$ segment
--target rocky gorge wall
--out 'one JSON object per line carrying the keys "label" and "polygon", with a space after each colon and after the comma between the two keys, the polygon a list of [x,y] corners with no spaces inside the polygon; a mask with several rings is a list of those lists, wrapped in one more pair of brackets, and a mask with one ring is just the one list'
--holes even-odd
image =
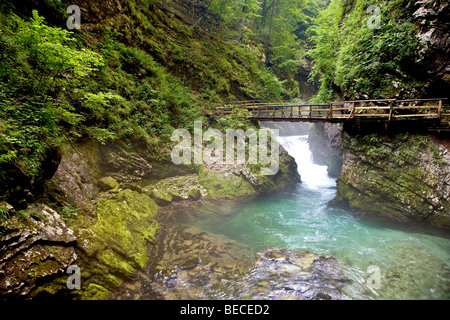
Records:
{"label": "rocky gorge wall", "polygon": [[[146,266],[149,262],[148,250],[156,243],[161,221],[165,219],[163,207],[175,204],[191,204],[197,201],[216,201],[254,197],[264,193],[277,191],[294,185],[300,181],[295,161],[283,149],[280,157],[278,174],[271,176],[263,176],[245,165],[175,166],[171,162],[151,160],[144,149],[132,144],[102,145],[90,140],[67,146],[63,148],[61,162],[53,177],[46,182],[42,197],[37,201],[28,204],[26,209],[17,211],[8,202],[1,202],[1,207],[10,217],[0,222],[0,295],[8,298],[40,298],[48,296],[60,296],[78,299],[108,299],[111,292]],[[66,272],[70,265],[79,265],[81,272],[81,289],[69,291],[65,283],[69,276]]]}
{"label": "rocky gorge wall", "polygon": [[392,133],[359,133],[339,124],[314,124],[311,128],[309,140],[314,162],[328,166],[329,175],[337,178],[337,191],[335,199],[331,201],[330,205],[346,207],[367,215],[392,219],[405,223],[446,230],[450,229],[450,159],[448,138],[441,138],[425,134],[404,132]]}
{"label": "rocky gorge wall", "polygon": [[334,178],[338,178],[340,174],[342,166],[342,132],[343,128],[342,124],[322,123],[316,123],[311,126],[308,139],[314,162],[320,165],[326,165],[328,169],[328,174]]}
{"label": "rocky gorge wall", "polygon": [[337,192],[334,204],[344,205],[356,210],[404,222],[436,227],[449,230],[450,226],[450,158],[448,147],[427,135],[400,133],[394,136],[386,136],[374,134],[366,135],[351,134],[344,131],[342,138],[343,154],[343,164],[341,173],[337,181]]}

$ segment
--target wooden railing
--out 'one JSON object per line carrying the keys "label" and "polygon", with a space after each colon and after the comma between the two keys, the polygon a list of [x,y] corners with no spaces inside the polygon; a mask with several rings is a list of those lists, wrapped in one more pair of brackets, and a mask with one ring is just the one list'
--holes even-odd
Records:
{"label": "wooden railing", "polygon": [[216,107],[213,112],[208,114],[212,117],[219,118],[232,114],[234,109],[245,109],[248,111],[247,118],[254,120],[273,120],[296,121],[323,121],[338,122],[358,118],[391,120],[396,119],[439,119],[450,116],[450,109],[444,105],[445,98],[438,98],[434,99],[421,99],[399,100],[394,99],[362,100],[335,102],[327,104],[301,104],[288,101],[239,101],[227,103]]}

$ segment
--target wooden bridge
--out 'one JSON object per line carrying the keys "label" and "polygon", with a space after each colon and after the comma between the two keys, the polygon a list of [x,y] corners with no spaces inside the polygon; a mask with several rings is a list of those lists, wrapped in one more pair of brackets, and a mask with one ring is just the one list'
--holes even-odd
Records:
{"label": "wooden bridge", "polygon": [[390,122],[404,120],[410,121],[415,120],[422,122],[432,123],[434,127],[444,130],[450,129],[450,108],[443,103],[447,101],[447,98],[438,98],[434,99],[420,99],[400,100],[392,99],[370,100],[361,100],[334,102],[327,104],[304,104],[287,101],[241,101],[226,103],[216,107],[206,115],[213,118],[220,118],[225,117],[234,113],[237,116],[236,110],[247,110],[240,114],[245,116],[248,120],[266,121],[317,122],[349,122],[353,121],[364,122]]}

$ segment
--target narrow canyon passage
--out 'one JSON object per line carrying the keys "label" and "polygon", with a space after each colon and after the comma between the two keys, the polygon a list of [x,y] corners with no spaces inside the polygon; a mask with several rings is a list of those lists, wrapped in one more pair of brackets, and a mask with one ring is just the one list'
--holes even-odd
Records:
{"label": "narrow canyon passage", "polygon": [[157,246],[152,252],[155,258],[146,273],[141,273],[133,283],[127,283],[114,298],[124,299],[318,299],[448,299],[450,292],[450,240],[383,221],[372,221],[341,209],[332,208],[327,204],[335,195],[335,180],[328,176],[326,167],[312,163],[307,135],[280,137],[281,144],[296,160],[302,181],[295,189],[242,202],[230,201],[200,206],[189,206],[178,208],[173,214],[168,227],[164,228]]}

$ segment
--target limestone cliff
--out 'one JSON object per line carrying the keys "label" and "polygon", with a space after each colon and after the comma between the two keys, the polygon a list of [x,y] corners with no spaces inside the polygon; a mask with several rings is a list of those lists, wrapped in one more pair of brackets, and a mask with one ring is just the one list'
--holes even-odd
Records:
{"label": "limestone cliff", "polygon": [[413,6],[414,11],[413,15],[415,22],[419,25],[417,35],[417,37],[424,41],[424,47],[421,52],[422,57],[418,64],[419,68],[416,71],[418,76],[423,82],[423,92],[426,92],[425,96],[437,96],[448,97],[448,93],[450,89],[450,63],[449,59],[450,53],[450,41],[449,37],[450,19],[450,4],[446,1],[421,0],[415,2]]}
{"label": "limestone cliff", "polygon": [[450,155],[447,147],[428,136],[423,136],[416,134],[398,134],[394,137],[382,136],[374,134],[366,135],[354,135],[344,132],[343,137],[343,165],[341,174],[337,182],[337,192],[335,203],[344,204],[361,212],[371,213],[405,222],[419,222],[423,225],[434,226],[446,229],[450,229]]}
{"label": "limestone cliff", "polygon": [[[108,299],[110,292],[116,289],[126,280],[132,277],[149,263],[148,249],[155,243],[159,231],[160,207],[178,202],[213,201],[251,197],[289,187],[300,181],[295,161],[283,149],[280,157],[279,172],[272,176],[262,176],[245,165],[229,166],[174,165],[170,162],[152,160],[147,153],[137,145],[117,144],[102,145],[92,140],[86,140],[63,147],[61,163],[52,178],[46,182],[43,198],[19,212],[5,202],[0,203],[0,209],[12,216],[0,224],[0,267],[0,295],[31,298],[59,295],[79,299]],[[78,265],[81,269],[81,289],[71,291],[66,286],[66,269],[71,265]]]}
{"label": "limestone cliff", "polygon": [[312,154],[314,163],[321,165],[326,165],[328,169],[328,174],[332,177],[336,178],[339,177],[342,165],[342,132],[343,128],[342,124],[322,123],[316,123],[311,126],[308,140]]}

